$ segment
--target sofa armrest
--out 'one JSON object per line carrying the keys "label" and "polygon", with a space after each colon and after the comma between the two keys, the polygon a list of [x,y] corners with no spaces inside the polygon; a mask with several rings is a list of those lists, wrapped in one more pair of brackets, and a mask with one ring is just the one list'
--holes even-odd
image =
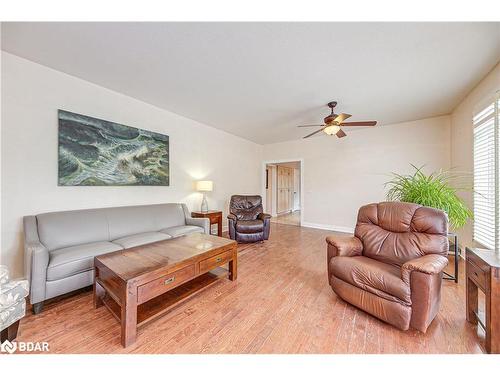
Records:
{"label": "sofa armrest", "polygon": [[335,256],[357,256],[362,254],[363,245],[360,239],[354,236],[343,236],[333,235],[327,237],[326,241],[328,244],[328,260]]}
{"label": "sofa armrest", "polygon": [[236,222],[237,220],[237,219],[236,215],[232,214],[228,214],[227,219],[232,220]]}
{"label": "sofa armrest", "polygon": [[189,210],[186,204],[183,203],[182,206],[184,214],[185,220],[185,224],[188,225],[198,226],[202,228],[203,228],[205,234],[210,234],[210,220],[207,218],[192,218]]}
{"label": "sofa armrest", "polygon": [[448,260],[445,256],[436,254],[430,254],[409,261],[403,264],[401,271],[401,278],[408,284],[410,283],[411,273],[414,271],[423,273],[431,275],[441,273],[448,263]]}
{"label": "sofa armrest", "polygon": [[258,220],[263,220],[263,221],[271,219],[271,215],[264,213],[259,213],[257,217]]}
{"label": "sofa armrest", "polygon": [[28,280],[30,284],[30,300],[32,304],[45,301],[46,276],[49,260],[49,254],[48,249],[39,241],[37,224],[35,216],[27,216],[23,218],[24,236],[24,266],[25,276]]}
{"label": "sofa armrest", "polygon": [[190,225],[197,226],[203,228],[205,234],[211,234],[210,231],[210,219],[206,218],[194,218],[186,217],[186,225]]}

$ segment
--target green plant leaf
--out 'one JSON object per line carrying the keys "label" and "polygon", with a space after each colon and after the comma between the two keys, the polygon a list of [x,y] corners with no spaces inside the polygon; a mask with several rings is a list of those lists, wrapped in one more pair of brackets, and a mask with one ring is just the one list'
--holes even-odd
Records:
{"label": "green plant leaf", "polygon": [[455,229],[463,227],[469,219],[473,219],[473,213],[466,205],[464,201],[457,195],[457,191],[474,191],[469,187],[470,175],[462,172],[448,171],[439,170],[427,175],[423,171],[423,166],[419,167],[412,164],[411,165],[415,170],[411,175],[403,175],[392,172],[392,179],[383,185],[388,189],[386,196],[389,201],[399,201],[419,204],[443,210],[447,213],[451,227]]}

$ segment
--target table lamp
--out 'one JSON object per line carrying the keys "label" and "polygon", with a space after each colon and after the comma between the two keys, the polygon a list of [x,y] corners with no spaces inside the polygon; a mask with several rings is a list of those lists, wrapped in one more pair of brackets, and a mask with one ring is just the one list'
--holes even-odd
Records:
{"label": "table lamp", "polygon": [[208,206],[205,192],[209,192],[213,191],[213,181],[197,181],[196,186],[196,190],[203,193],[203,197],[201,207],[201,212],[208,212]]}

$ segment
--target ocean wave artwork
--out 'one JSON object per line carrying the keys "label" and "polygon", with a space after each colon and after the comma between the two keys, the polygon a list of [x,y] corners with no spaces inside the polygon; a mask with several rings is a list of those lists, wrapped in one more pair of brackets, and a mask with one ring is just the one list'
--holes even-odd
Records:
{"label": "ocean wave artwork", "polygon": [[59,127],[58,168],[58,182],[60,186],[127,186],[136,185],[169,186],[169,136],[116,123],[66,111],[59,109],[58,114]]}

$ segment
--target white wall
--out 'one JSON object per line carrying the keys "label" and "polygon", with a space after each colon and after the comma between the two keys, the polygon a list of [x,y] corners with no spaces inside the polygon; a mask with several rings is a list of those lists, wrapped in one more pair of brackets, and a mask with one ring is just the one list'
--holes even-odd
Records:
{"label": "white wall", "polygon": [[[472,184],[473,162],[473,133],[472,118],[475,107],[494,96],[496,91],[500,90],[500,63],[474,88],[454,110],[451,115],[451,161],[452,167],[458,171],[467,172],[471,174],[471,186]],[[474,245],[472,239],[472,223],[468,223],[463,229],[459,231],[459,242],[464,246],[469,246]],[[473,208],[473,196],[472,192],[463,192],[461,195],[467,203],[469,207]]]}
{"label": "white wall", "polygon": [[384,183],[390,179],[390,172],[407,173],[411,171],[410,163],[420,166],[425,164],[427,171],[450,168],[450,124],[449,115],[410,122],[349,131],[348,136],[342,139],[321,135],[307,139],[264,145],[264,160],[304,159],[303,178],[304,201],[302,202],[303,218],[303,225],[345,231],[352,231],[355,225],[358,208],[364,204],[385,200]]}
{"label": "white wall", "polygon": [[[193,181],[200,179],[210,179],[214,181],[214,192],[208,194],[209,208],[227,210],[230,194],[260,194],[260,169],[262,146],[104,88],[6,53],[2,53],[2,200],[2,231],[0,263],[8,265],[15,276],[22,275],[22,216],[50,211],[97,207],[144,204],[167,202],[186,202],[191,209],[198,209],[201,201],[201,195],[193,191]],[[57,109],[62,109],[170,135],[170,187],[57,187]]]}

